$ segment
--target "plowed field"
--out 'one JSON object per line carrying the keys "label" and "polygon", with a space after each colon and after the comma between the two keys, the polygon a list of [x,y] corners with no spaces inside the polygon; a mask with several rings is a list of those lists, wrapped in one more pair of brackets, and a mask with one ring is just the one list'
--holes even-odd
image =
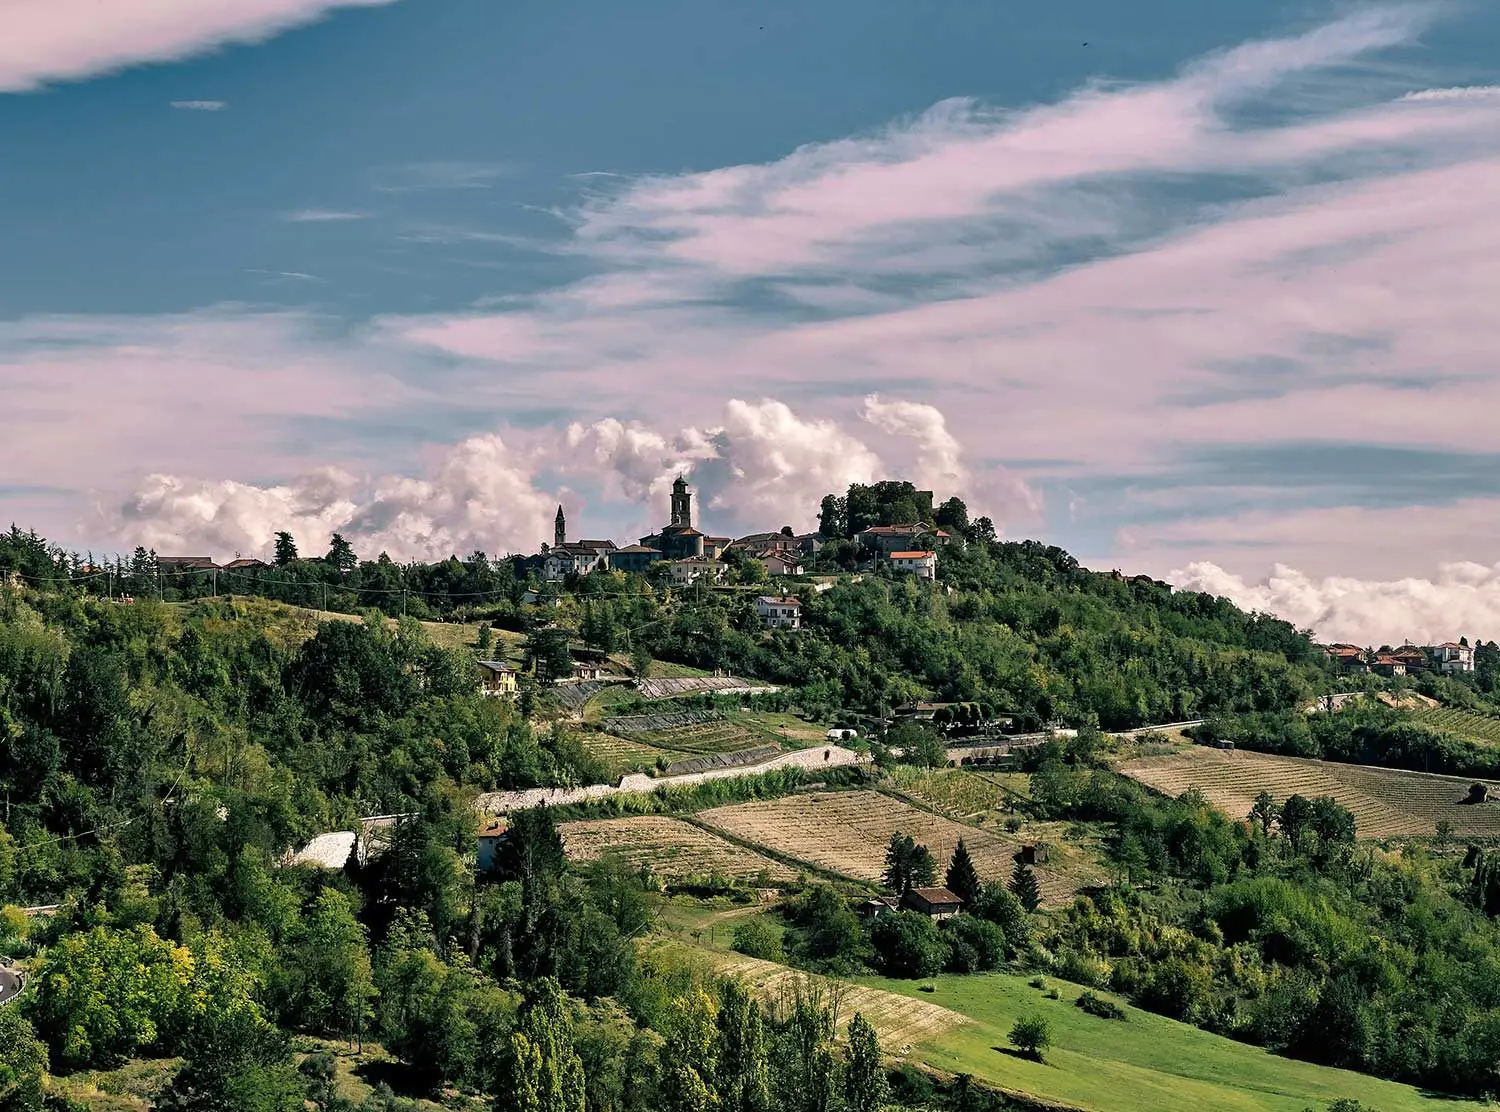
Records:
{"label": "plowed field", "polygon": [[752,878],[763,874],[773,880],[793,879],[796,873],[785,865],[681,821],[659,816],[639,816],[565,823],[560,828],[568,857],[581,862],[593,861],[610,852],[636,869],[645,866],[656,876],[672,879],[690,876],[718,875],[728,877]]}

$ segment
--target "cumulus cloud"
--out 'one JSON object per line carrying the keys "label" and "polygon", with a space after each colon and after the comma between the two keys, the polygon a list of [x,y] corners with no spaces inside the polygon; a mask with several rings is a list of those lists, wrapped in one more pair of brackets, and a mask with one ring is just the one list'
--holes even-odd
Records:
{"label": "cumulus cloud", "polygon": [[102,4],[89,0],[7,0],[4,13],[5,34],[0,36],[0,92],[27,92],[51,82],[80,79],[116,71],[135,64],[178,60],[232,44],[259,42],[292,27],[315,21],[337,8],[375,6],[392,0],[138,0]]}
{"label": "cumulus cloud", "polygon": [[[777,399],[729,400],[719,423],[665,432],[611,418],[589,424],[575,423],[568,431],[562,467],[605,474],[623,495],[636,501],[660,496],[678,472],[686,475],[699,488],[702,504],[739,528],[811,527],[823,494],[843,492],[851,484],[903,476],[942,492],[972,498],[971,475],[958,440],[947,430],[943,414],[933,406],[870,395],[858,415],[878,433],[873,446],[866,435],[833,419],[808,418]],[[1008,477],[994,485],[1024,491],[1023,504],[1035,508],[1038,499],[1024,484]],[[1008,502],[999,513],[1010,514],[1016,507]]]}
{"label": "cumulus cloud", "polygon": [[221,111],[228,107],[227,102],[220,100],[175,100],[170,103],[170,107],[178,110],[193,111],[216,112]]}
{"label": "cumulus cloud", "polygon": [[386,551],[394,557],[434,560],[478,550],[494,553],[530,549],[550,518],[551,500],[536,489],[532,461],[495,434],[472,437],[443,453],[427,476],[418,477],[394,475],[360,478],[339,468],[323,468],[281,483],[260,486],[228,480],[193,480],[167,475],[149,475],[120,509],[113,528],[120,538],[165,553],[266,555],[278,530],[290,531],[308,554],[316,554],[334,531],[345,534],[366,555]]}
{"label": "cumulus cloud", "polygon": [[1403,643],[1433,644],[1468,636],[1472,640],[1500,637],[1500,567],[1466,562],[1440,564],[1435,577],[1374,580],[1337,576],[1315,578],[1279,563],[1266,578],[1253,582],[1209,562],[1196,562],[1171,573],[1170,579],[1178,589],[1199,591],[1228,598],[1244,608],[1272,613],[1302,628],[1311,628],[1319,639],[1373,646]]}

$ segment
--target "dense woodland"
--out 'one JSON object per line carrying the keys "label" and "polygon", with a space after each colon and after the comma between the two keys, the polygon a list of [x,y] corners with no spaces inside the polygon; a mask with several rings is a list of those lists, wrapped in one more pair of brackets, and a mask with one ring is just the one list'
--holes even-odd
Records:
{"label": "dense woodland", "polygon": [[[0,570],[24,577],[0,588],[0,950],[29,959],[34,978],[19,1006],[0,1009],[0,1107],[60,1107],[44,1077],[161,1056],[183,1061],[159,1103],[169,1109],[342,1109],[327,1056],[293,1054],[293,1037],[380,1041],[401,1063],[411,1093],[464,1093],[524,1112],[711,1109],[872,1112],[879,1107],[1004,1107],[1002,1100],[883,1074],[873,1032],[858,1022],[836,1047],[829,1001],[803,994],[767,1009],[690,960],[639,945],[652,923],[652,885],[612,864],[570,868],[549,811],[520,816],[494,876],[475,877],[473,796],[484,789],[591,782],[602,776],[569,728],[545,722],[546,690],[531,683],[520,705],[475,694],[471,653],[433,646],[415,613],[476,616],[535,635],[548,626],[631,657],[727,668],[790,685],[808,715],[879,714],[906,700],[929,697],[1007,707],[1026,722],[1080,725],[1077,740],[1038,752],[1031,777],[1035,816],[1102,825],[1116,882],[1061,913],[1038,913],[1034,878],[977,876],[965,861],[933,862],[914,844],[892,844],[887,881],[894,892],[931,876],[970,893],[970,913],[942,925],[905,913],[861,925],[845,892],[810,884],[784,904],[785,937],[749,930],[737,948],[835,974],[870,967],[897,977],[1003,968],[1041,970],[1125,994],[1148,1008],[1277,1050],[1469,1094],[1500,1088],[1500,870],[1483,853],[1378,852],[1355,846],[1352,819],[1329,801],[1273,800],[1248,824],[1195,800],[1156,798],[1104,768],[1098,730],[1208,714],[1225,734],[1285,721],[1308,731],[1325,754],[1367,755],[1369,722],[1349,716],[1310,722],[1296,710],[1335,683],[1304,633],[1221,600],[1084,569],[1055,547],[999,541],[950,501],[940,523],[968,539],[943,553],[939,588],[873,574],[806,597],[806,630],[762,635],[743,592],[663,592],[636,578],[595,575],[528,606],[517,564],[475,556],[422,567],[358,559],[335,543],[327,559],[286,558],[247,596],[328,589],[327,607],[369,613],[315,626],[262,598],[203,598],[202,583],[162,587],[149,556],[102,582],[81,560],[19,530],[0,538]],[[341,871],[282,865],[288,849],[374,814],[399,815],[385,850]],[[831,533],[906,512],[901,485],[824,502]],[[795,791],[787,775],[743,791]],[[57,904],[56,913],[32,917],[19,908]]]}

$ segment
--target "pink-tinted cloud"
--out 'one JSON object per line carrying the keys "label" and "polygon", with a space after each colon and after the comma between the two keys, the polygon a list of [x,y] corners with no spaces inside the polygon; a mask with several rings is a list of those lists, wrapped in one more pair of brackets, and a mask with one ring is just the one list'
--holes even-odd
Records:
{"label": "pink-tinted cloud", "polygon": [[259,42],[289,28],[315,21],[335,9],[380,5],[393,0],[113,0],[109,4],[84,0],[7,0],[3,14],[4,33],[0,35],[0,92],[24,92],[52,82],[86,78],[142,63],[171,61],[204,53],[231,44]]}

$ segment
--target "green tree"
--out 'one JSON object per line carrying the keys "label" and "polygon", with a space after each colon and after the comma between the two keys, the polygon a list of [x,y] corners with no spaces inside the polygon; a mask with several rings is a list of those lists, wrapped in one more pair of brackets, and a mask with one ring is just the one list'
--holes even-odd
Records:
{"label": "green tree", "polygon": [[[337,532],[331,536],[329,551],[325,558],[325,562],[335,568],[342,574],[347,575],[356,570],[359,562],[350,542]],[[292,547],[291,559],[295,559],[295,548]]]}
{"label": "green tree", "polygon": [[783,943],[777,932],[764,918],[758,916],[747,920],[736,926],[732,938],[732,949],[749,957],[781,963],[785,958]]}
{"label": "green tree", "polygon": [[947,868],[945,876],[945,886],[963,901],[966,909],[971,909],[979,901],[982,885],[975,866],[964,841],[961,837],[957,843]]}
{"label": "green tree", "polygon": [[1041,896],[1039,884],[1031,866],[1017,858],[1009,886],[1009,890],[1016,898],[1026,912],[1035,912],[1040,905]]}
{"label": "green tree", "polygon": [[999,927],[1005,936],[1007,957],[1013,960],[1030,949],[1030,928],[1026,911],[1019,898],[1004,885],[998,883],[984,884],[978,904],[973,913]]}
{"label": "green tree", "polygon": [[718,1032],[718,1066],[715,1086],[723,1112],[765,1112],[770,1103],[770,1076],[769,1049],[760,1004],[745,986],[736,979],[723,983],[717,1020]]}
{"label": "green tree", "polygon": [[1257,796],[1248,816],[1249,820],[1257,824],[1263,836],[1269,836],[1272,826],[1276,823],[1279,816],[1279,809],[1273,797],[1268,791],[1262,790]]}
{"label": "green tree", "polygon": [[15,1112],[41,1112],[45,1105],[45,1081],[49,1063],[47,1047],[15,1006],[0,1009],[0,1108]]}
{"label": "green tree", "polygon": [[861,1013],[856,1012],[847,1028],[847,1060],[844,1077],[844,1098],[848,1112],[882,1112],[889,1094],[884,1069],[881,1063],[879,1040],[876,1032]]}
{"label": "green tree", "polygon": [[30,1012],[39,1034],[48,1042],[53,1061],[66,1068],[111,1066],[140,1052],[163,1048],[163,1040],[183,1013],[184,993],[191,976],[192,960],[188,950],[159,938],[151,927],[143,925],[125,931],[102,927],[63,937],[49,950],[35,976]]}
{"label": "green tree", "polygon": [[535,674],[537,681],[544,684],[554,683],[571,675],[572,659],[566,630],[556,627],[543,627],[530,632],[524,646],[526,667]]}
{"label": "green tree", "polygon": [[586,1084],[581,1060],[573,1044],[573,1027],[566,1000],[557,981],[552,978],[542,978],[534,984],[512,1033],[495,1102],[496,1112],[584,1112]]}
{"label": "green tree", "polygon": [[355,917],[349,897],[334,888],[325,888],[317,897],[292,944],[285,969],[288,981],[288,1016],[307,1029],[345,1037],[351,1041],[362,1040],[376,995],[365,928]]}
{"label": "green tree", "polygon": [[1051,1044],[1051,1032],[1049,1022],[1043,1017],[1038,1015],[1022,1016],[1012,1027],[1008,1036],[1011,1043],[1025,1054],[1039,1062],[1043,1061],[1045,1052]]}
{"label": "green tree", "polygon": [[914,978],[934,975],[942,970],[949,960],[949,948],[937,926],[929,917],[915,912],[900,911],[877,918],[871,930],[871,943],[882,972],[891,977]]}
{"label": "green tree", "polygon": [[779,1107],[790,1112],[833,1112],[837,1098],[837,1066],[834,1049],[835,1016],[816,989],[804,988],[794,992],[790,1001],[783,1000],[776,1045],[775,1059],[778,1064],[776,1094]]}
{"label": "green tree", "polygon": [[1304,837],[1309,829],[1312,819],[1313,809],[1309,801],[1299,794],[1293,794],[1281,807],[1277,820],[1281,832],[1288,840],[1294,853],[1300,854]]}
{"label": "green tree", "polygon": [[274,546],[274,561],[277,566],[287,566],[298,559],[298,550],[292,535],[285,531],[276,532]]}

